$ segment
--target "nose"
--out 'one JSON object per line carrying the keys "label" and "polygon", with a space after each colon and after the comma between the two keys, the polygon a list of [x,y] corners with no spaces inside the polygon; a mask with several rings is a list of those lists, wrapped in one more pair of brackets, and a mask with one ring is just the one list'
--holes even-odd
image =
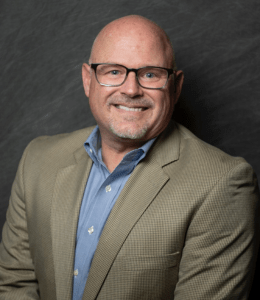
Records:
{"label": "nose", "polygon": [[135,72],[131,71],[130,71],[124,83],[121,87],[120,92],[123,94],[125,94],[132,98],[143,94],[143,91],[141,87],[138,83]]}

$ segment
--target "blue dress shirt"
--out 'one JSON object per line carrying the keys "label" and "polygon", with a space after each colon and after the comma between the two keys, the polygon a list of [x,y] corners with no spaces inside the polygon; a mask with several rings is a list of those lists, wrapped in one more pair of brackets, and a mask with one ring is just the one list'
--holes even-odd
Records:
{"label": "blue dress shirt", "polygon": [[83,197],[79,217],[77,233],[74,268],[73,295],[73,300],[81,300],[82,298],[91,263],[104,226],[112,208],[125,184],[136,166],[145,156],[156,138],[150,140],[141,147],[137,149],[133,150],[126,154],[118,166],[117,166],[111,174],[102,160],[101,145],[101,139],[98,125],[88,138],[84,145],[85,149],[93,162]]}

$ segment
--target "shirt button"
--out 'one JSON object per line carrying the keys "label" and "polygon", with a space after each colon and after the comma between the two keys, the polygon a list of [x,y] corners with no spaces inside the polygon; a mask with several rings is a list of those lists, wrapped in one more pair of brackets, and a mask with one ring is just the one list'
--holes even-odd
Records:
{"label": "shirt button", "polygon": [[90,149],[91,154],[93,152],[91,148]]}
{"label": "shirt button", "polygon": [[107,185],[105,189],[107,191],[105,192],[110,192],[111,190],[111,186],[109,185]]}
{"label": "shirt button", "polygon": [[74,276],[77,276],[78,274],[78,269],[74,270]]}
{"label": "shirt button", "polygon": [[88,230],[89,234],[91,235],[94,231],[94,226],[91,226]]}

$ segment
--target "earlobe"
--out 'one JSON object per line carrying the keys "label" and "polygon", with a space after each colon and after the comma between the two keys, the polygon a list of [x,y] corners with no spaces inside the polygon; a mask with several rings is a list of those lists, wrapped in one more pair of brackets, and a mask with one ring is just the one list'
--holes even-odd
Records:
{"label": "earlobe", "polygon": [[91,80],[91,67],[87,64],[85,62],[82,66],[82,77],[84,90],[87,97],[89,97],[90,84]]}

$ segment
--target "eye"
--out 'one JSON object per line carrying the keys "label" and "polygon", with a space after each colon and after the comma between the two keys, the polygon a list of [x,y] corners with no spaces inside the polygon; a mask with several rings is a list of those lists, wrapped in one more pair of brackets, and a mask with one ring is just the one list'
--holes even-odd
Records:
{"label": "eye", "polygon": [[145,72],[145,77],[149,79],[150,78],[154,78],[155,74],[150,72],[146,73]]}
{"label": "eye", "polygon": [[109,72],[111,73],[109,74],[114,75],[118,75],[120,73],[119,70],[113,70]]}

